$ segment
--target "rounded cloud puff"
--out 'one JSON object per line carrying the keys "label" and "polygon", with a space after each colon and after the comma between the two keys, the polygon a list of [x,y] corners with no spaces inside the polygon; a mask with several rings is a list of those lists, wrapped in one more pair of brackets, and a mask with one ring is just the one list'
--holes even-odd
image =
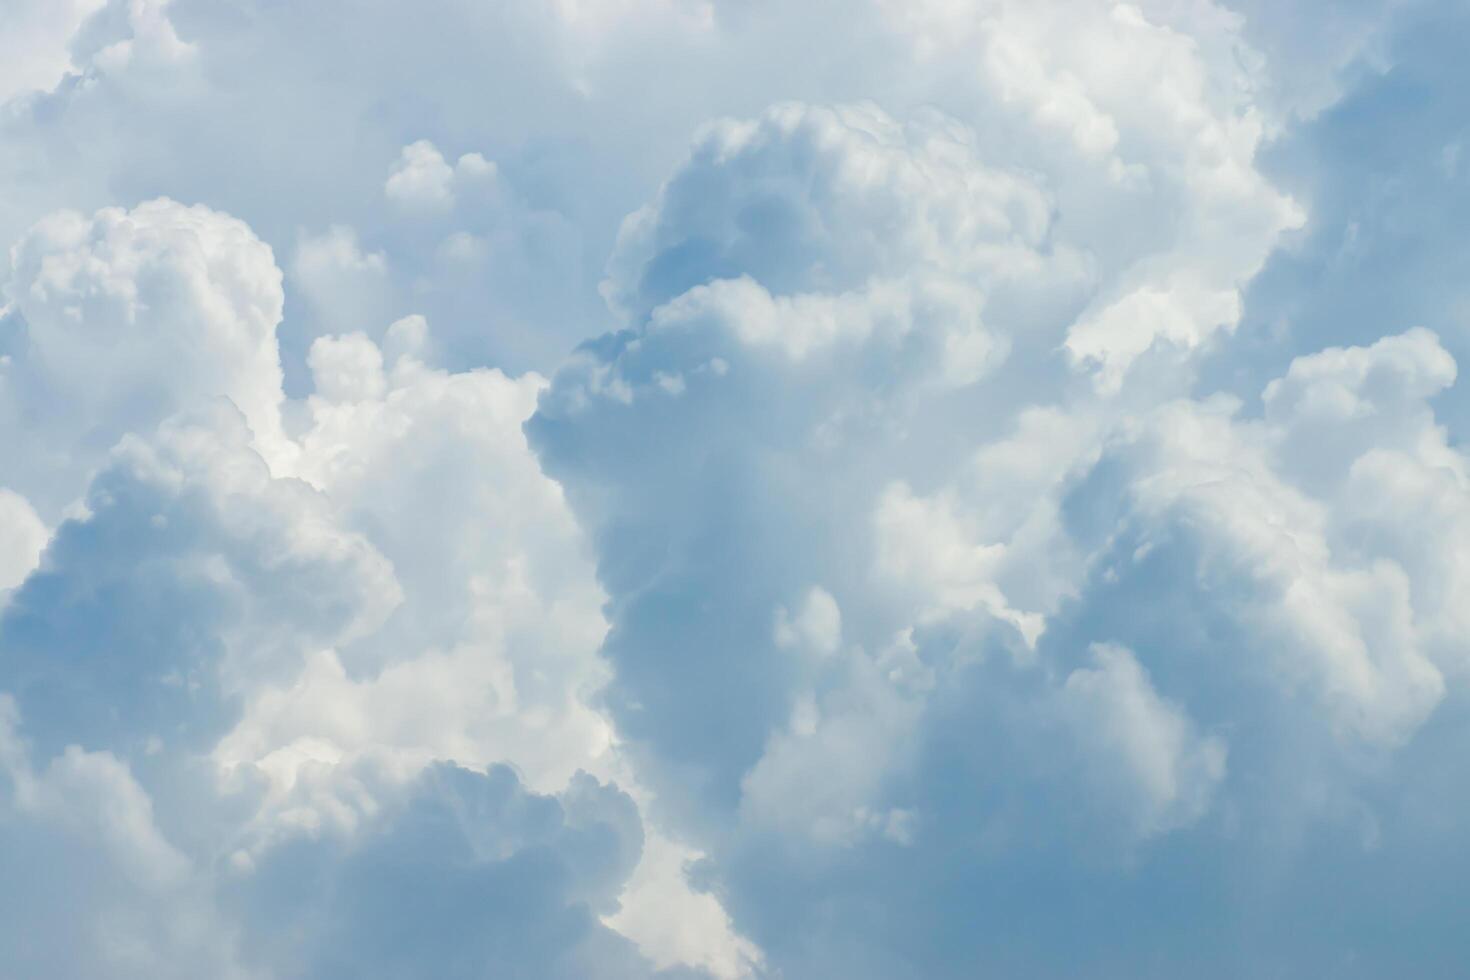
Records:
{"label": "rounded cloud puff", "polygon": [[41,223],[15,246],[10,291],[37,360],[36,368],[99,416],[128,403],[148,381],[168,392],[173,403],[154,410],[162,412],[201,394],[218,394],[231,398],[264,438],[279,427],[280,373],[273,334],[283,306],[281,279],[270,250],[243,223],[202,207],[188,208],[164,199],[143,204],[131,211],[107,209],[88,219],[76,214],[58,214]]}
{"label": "rounded cloud puff", "polygon": [[937,114],[905,126],[872,104],[831,108],[789,104],[773,108],[753,122],[725,121],[708,126],[695,142],[689,159],[661,190],[657,202],[626,219],[603,291],[635,319],[698,284],[748,275],[776,295],[852,292],[875,278],[899,277],[919,266],[989,281],[1036,264],[1050,223],[1051,204],[1044,191],[1022,175],[985,167],[974,134]]}
{"label": "rounded cloud puff", "polygon": [[[21,337],[20,350],[7,367],[3,424],[24,444],[32,444],[16,486],[42,493],[36,501],[54,514],[61,479],[69,479],[75,494],[77,480],[123,433],[150,430],[173,412],[196,409],[212,398],[227,398],[243,413],[258,449],[273,459],[285,450],[281,426],[282,378],[275,333],[283,307],[282,277],[270,249],[242,222],[202,206],[188,207],[160,198],[131,210],[105,209],[89,218],[70,212],[57,213],[40,222],[12,248],[13,275],[6,289]],[[41,415],[39,427],[27,421]]]}

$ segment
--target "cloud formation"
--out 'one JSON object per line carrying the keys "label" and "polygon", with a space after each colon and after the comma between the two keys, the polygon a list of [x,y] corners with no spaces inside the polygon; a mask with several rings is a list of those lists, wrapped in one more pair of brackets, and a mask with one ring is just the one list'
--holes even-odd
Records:
{"label": "cloud formation", "polygon": [[29,977],[522,977],[1453,976],[1466,952],[1456,918],[1466,861],[1458,757],[1465,727],[1470,471],[1457,366],[1466,353],[1458,278],[1389,254],[1464,210],[1460,134],[1446,129],[1464,68],[1438,37],[1463,19],[1447,3],[1365,0],[1311,15],[1252,0],[736,2],[689,0],[387,4],[92,0],[13,6],[0,51],[0,550],[0,959]]}

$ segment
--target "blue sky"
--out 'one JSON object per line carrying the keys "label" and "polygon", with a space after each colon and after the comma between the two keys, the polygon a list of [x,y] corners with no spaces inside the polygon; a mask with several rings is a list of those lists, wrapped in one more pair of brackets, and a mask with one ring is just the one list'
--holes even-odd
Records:
{"label": "blue sky", "polygon": [[1470,122],[1463,4],[1422,0],[1281,4],[1252,0],[550,0],[276,3],[269,0],[0,0],[0,976],[63,978],[640,978],[1458,977],[1468,955],[1462,895],[1470,846],[1461,765],[1470,728],[1470,478],[1465,217],[1470,209]]}

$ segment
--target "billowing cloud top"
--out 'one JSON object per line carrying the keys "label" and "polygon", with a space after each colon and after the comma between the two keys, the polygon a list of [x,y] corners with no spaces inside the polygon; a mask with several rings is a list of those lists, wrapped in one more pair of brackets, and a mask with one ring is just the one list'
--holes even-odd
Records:
{"label": "billowing cloud top", "polygon": [[1470,724],[1470,411],[1456,367],[1470,352],[1463,224],[1470,210],[1462,4],[1421,0],[1282,5],[1251,0],[594,0],[285,4],[255,0],[10,0],[0,27],[0,792],[0,976],[62,980],[480,978],[1458,977],[1466,961],[1463,737]]}

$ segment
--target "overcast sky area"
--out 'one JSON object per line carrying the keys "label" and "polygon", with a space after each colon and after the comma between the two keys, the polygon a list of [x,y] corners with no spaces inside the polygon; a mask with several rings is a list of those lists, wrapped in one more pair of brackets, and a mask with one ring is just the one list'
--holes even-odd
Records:
{"label": "overcast sky area", "polygon": [[4,980],[712,980],[1460,978],[1470,960],[1470,601],[1470,279],[1470,6],[1441,0],[0,0],[0,977]]}

